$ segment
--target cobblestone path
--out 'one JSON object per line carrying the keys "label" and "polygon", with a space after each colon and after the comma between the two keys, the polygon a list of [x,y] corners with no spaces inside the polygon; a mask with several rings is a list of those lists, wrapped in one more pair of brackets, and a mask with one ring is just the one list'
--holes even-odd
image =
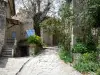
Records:
{"label": "cobblestone path", "polygon": [[17,71],[18,72],[25,62],[26,62],[30,59],[32,58],[28,57],[25,57],[23,58],[0,58],[0,75],[16,75]]}
{"label": "cobblestone path", "polygon": [[66,64],[62,61],[60,60],[57,54],[57,48],[53,47],[47,49],[45,49],[43,53],[38,56],[35,57],[28,62],[22,69],[18,74],[19,75],[80,75],[82,74],[78,72],[69,65],[71,64]]}

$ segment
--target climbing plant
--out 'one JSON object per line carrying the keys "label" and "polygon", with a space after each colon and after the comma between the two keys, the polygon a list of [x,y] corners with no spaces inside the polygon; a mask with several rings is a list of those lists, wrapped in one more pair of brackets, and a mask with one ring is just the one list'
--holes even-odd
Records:
{"label": "climbing plant", "polygon": [[64,46],[66,50],[70,50],[71,34],[71,28],[74,22],[74,20],[73,22],[74,18],[73,9],[70,8],[70,3],[69,2],[67,3],[62,4],[62,5],[59,11],[59,14],[61,18],[62,27],[61,32],[62,37],[60,39],[60,44]]}
{"label": "climbing plant", "polygon": [[70,43],[71,45],[71,34],[72,28],[74,21],[74,16],[73,9],[71,9],[70,4],[71,1],[69,0],[65,0],[67,1],[63,4],[62,5],[59,11],[59,14],[61,18],[61,22],[62,28],[60,32],[61,33],[60,42],[59,41],[60,45],[60,47],[59,45],[60,49],[59,54],[60,58],[66,62],[72,62],[72,53]]}

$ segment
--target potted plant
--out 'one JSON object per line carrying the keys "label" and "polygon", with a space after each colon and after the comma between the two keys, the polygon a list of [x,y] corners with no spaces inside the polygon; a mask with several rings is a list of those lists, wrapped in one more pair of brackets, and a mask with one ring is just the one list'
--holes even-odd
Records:
{"label": "potted plant", "polygon": [[42,42],[40,37],[36,35],[35,35],[28,37],[28,41],[30,49],[29,48],[30,52],[29,50],[30,55],[35,55],[39,53],[42,47]]}

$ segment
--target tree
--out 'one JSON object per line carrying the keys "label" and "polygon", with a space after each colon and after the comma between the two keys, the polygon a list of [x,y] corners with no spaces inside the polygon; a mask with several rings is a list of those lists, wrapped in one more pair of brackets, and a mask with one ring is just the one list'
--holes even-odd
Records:
{"label": "tree", "polygon": [[[47,1],[46,0],[22,0],[22,3],[23,3],[24,7],[23,9],[28,13],[28,16],[31,16],[32,19],[33,19],[34,30],[35,29],[36,35],[40,36],[40,26],[39,25],[42,21],[45,20],[46,16],[50,9],[51,8],[52,1],[51,0],[47,0]],[[43,2],[44,1],[44,2]],[[46,2],[45,1],[46,1]],[[46,5],[45,4],[46,4]],[[42,6],[43,5],[43,6]]]}
{"label": "tree", "polygon": [[51,17],[45,20],[41,23],[41,25],[45,31],[51,34],[56,34],[57,36],[57,40],[60,45],[65,46],[63,47],[67,50],[70,50],[70,46],[71,36],[71,28],[73,21],[74,17],[72,11],[72,9],[70,9],[70,3],[66,3],[68,2],[64,3],[66,2],[62,3],[62,5],[59,11],[59,14],[60,18],[57,18]]}
{"label": "tree", "polygon": [[83,42],[86,43],[87,43],[88,39],[91,39],[92,41],[91,37],[93,37],[91,30],[94,28],[100,27],[99,26],[99,22],[100,14],[99,16],[100,8],[100,1],[96,0],[86,0],[80,3],[82,3],[81,6],[79,2],[79,4],[76,4],[80,6],[78,7],[82,9],[77,9],[80,11],[76,13],[78,13],[78,17],[77,15],[79,24],[80,28],[81,27],[83,34],[82,38],[83,36]]}
{"label": "tree", "polygon": [[59,18],[49,17],[49,18],[43,21],[40,25],[44,30],[46,32],[50,34],[56,34],[57,31],[59,33],[61,30],[60,30],[62,25],[61,24],[61,20]]}

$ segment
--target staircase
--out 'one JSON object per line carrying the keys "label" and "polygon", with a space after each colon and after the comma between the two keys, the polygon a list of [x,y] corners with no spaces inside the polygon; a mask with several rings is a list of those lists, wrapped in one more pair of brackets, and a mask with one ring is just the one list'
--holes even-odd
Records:
{"label": "staircase", "polygon": [[13,39],[8,39],[7,38],[6,43],[2,50],[2,57],[13,57],[14,55],[15,45],[16,47],[15,42],[15,40]]}

